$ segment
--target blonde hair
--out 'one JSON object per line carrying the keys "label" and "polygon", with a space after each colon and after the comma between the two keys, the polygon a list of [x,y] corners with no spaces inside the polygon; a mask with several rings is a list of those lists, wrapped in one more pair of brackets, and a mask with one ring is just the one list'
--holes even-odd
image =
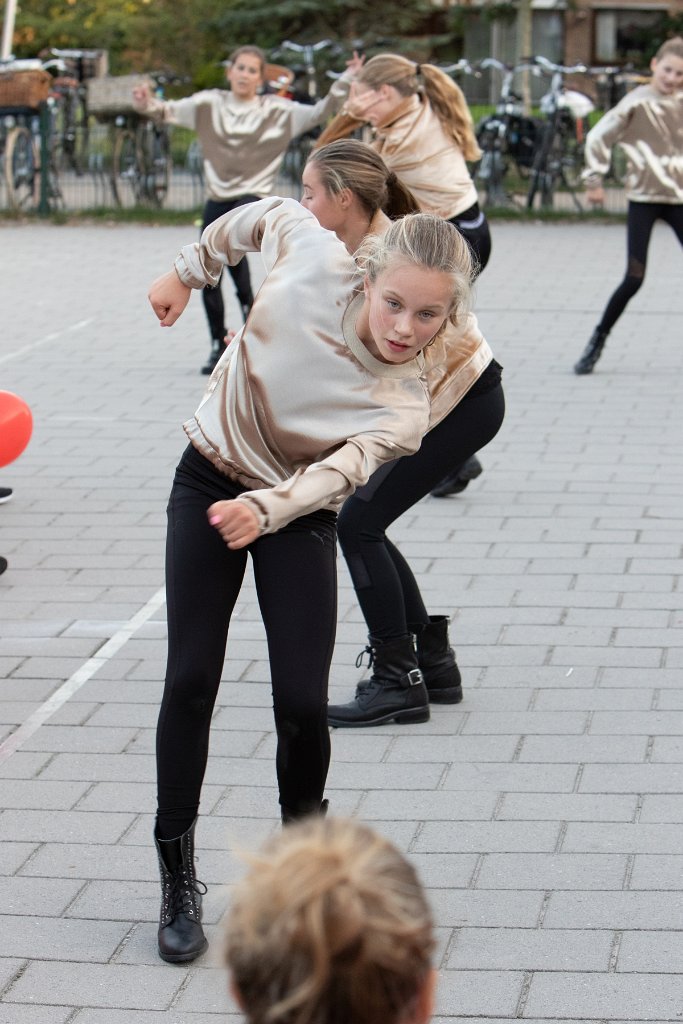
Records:
{"label": "blonde hair", "polygon": [[399,1024],[413,1008],[427,981],[434,944],[432,919],[426,897],[413,867],[389,841],[355,820],[312,818],[289,825],[265,846],[235,890],[227,928],[226,960],[249,1024]]}
{"label": "blonde hair", "polygon": [[[378,54],[370,59],[360,70],[355,80],[375,91],[383,85],[391,85],[403,98],[418,94],[427,100],[437,115],[446,134],[451,137],[463,154],[465,160],[474,161],[481,156],[470,111],[462,90],[447,74],[432,64],[420,64],[396,54]],[[347,135],[365,122],[346,114],[336,116],[319,138],[322,144]]]}
{"label": "blonde hair", "polygon": [[387,167],[379,154],[367,144],[355,139],[341,139],[313,151],[307,162],[317,168],[321,184],[330,195],[337,195],[347,188],[351,191],[371,216],[381,209],[391,220],[420,210],[413,195]]}
{"label": "blonde hair", "polygon": [[406,216],[394,222],[383,236],[367,236],[355,254],[356,261],[371,282],[396,262],[403,262],[450,275],[453,283],[452,303],[448,318],[455,325],[469,312],[471,304],[471,288],[476,273],[470,248],[464,238],[452,223],[432,214],[420,213]]}
{"label": "blonde hair", "polygon": [[670,54],[683,59],[683,37],[677,36],[667,40],[660,46],[653,58],[657,61]]}

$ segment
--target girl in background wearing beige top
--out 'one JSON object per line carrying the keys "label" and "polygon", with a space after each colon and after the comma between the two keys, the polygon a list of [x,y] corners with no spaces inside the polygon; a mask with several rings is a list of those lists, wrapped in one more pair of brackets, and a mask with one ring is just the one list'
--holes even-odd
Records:
{"label": "girl in background wearing beige top", "polygon": [[[425,350],[426,376],[431,398],[430,430],[416,453],[384,465],[345,502],[338,519],[339,540],[369,632],[368,652],[371,656],[372,676],[359,684],[353,702],[328,707],[328,722],[335,727],[374,726],[392,721],[423,722],[430,718],[429,703],[452,704],[462,700],[461,676],[448,637],[449,616],[429,615],[409,563],[385,533],[391,524],[424,497],[452,465],[462,463],[494,437],[503,421],[504,401],[500,368],[477,325],[473,313],[456,326],[448,326],[437,341]],[[405,189],[372,148],[355,140],[339,140],[315,150],[304,169],[302,204],[312,211],[324,227],[334,231],[352,253],[368,235],[384,233],[390,226],[390,217],[401,216],[410,205]]]}
{"label": "girl in background wearing beige top", "polygon": [[628,199],[626,275],[610,299],[581,357],[574,367],[575,374],[584,375],[591,373],[602,353],[607,337],[629,302],[641,287],[644,279],[650,238],[655,223],[659,218],[671,226],[683,246],[683,38],[677,37],[664,42],[651,62],[652,78],[649,84],[636,88],[604,115],[587,135],[585,152],[586,168],[584,176],[589,201],[601,205],[604,201],[602,179],[609,169],[612,148],[619,143],[627,157],[627,195]]}
{"label": "girl in background wearing beige top", "polygon": [[190,442],[177,469],[168,507],[167,561],[168,665],[157,733],[158,808],[155,829],[162,885],[158,951],[165,961],[190,961],[205,950],[193,862],[194,830],[207,758],[211,719],[223,668],[230,620],[251,554],[257,594],[267,636],[277,740],[276,768],[283,821],[321,811],[330,755],[327,704],[328,676],[336,629],[336,513],[343,501],[383,463],[417,450],[429,424],[430,407],[422,351],[448,320],[459,321],[468,300],[471,262],[466,244],[450,224],[423,213],[401,219],[383,238],[369,239],[362,254],[364,275],[340,241],[295,200],[272,198],[231,211],[205,229],[200,244],[183,248],[172,271],[153,284],[149,300],[163,327],[172,325],[185,308],[192,289],[215,283],[223,267],[259,250],[267,271],[247,321],[218,362],[200,406],[185,426]]}
{"label": "girl in background wearing beige top", "polygon": [[[372,58],[358,71],[343,112],[336,116],[320,137],[320,145],[347,135],[361,124],[370,124],[375,132],[372,144],[387,165],[416,198],[422,211],[434,213],[451,221],[470,245],[478,274],[487,266],[491,250],[491,238],[487,218],[479,208],[477,193],[466,163],[480,157],[471,115],[462,90],[449,76],[432,64],[421,64],[397,54],[381,54]],[[481,464],[474,453],[463,465],[453,464],[444,479],[435,483],[432,493],[437,498],[460,492],[483,471]]]}
{"label": "girl in background wearing beige top", "polygon": [[431,909],[414,867],[394,845],[358,820],[311,819],[289,826],[248,859],[249,868],[232,895],[227,927],[226,957],[232,991],[249,1024],[413,1024],[427,1024],[432,1015],[436,972],[431,965],[435,940]]}
{"label": "girl in background wearing beige top", "polygon": [[[163,101],[151,95],[147,85],[133,90],[135,108],[150,117],[195,130],[202,148],[207,196],[204,208],[202,230],[229,210],[271,194],[284,152],[293,138],[321,124],[339,109],[347,96],[350,80],[363,62],[355,53],[343,76],[333,84],[327,95],[314,105],[303,104],[272,94],[260,94],[264,86],[266,63],[265,53],[257,46],[246,45],[238,48],[231,55],[225,72],[231,90],[218,89],[206,90],[176,101]],[[211,338],[211,353],[201,372],[210,375],[223,350],[226,331],[224,305],[219,278],[213,287],[204,289],[203,300]],[[229,268],[244,319],[254,301],[247,259]]]}

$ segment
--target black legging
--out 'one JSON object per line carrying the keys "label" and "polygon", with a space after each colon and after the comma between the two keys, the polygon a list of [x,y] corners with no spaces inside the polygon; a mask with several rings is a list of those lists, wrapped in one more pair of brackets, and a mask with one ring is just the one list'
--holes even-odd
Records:
{"label": "black legging", "polygon": [[679,242],[683,245],[683,205],[642,202],[629,202],[627,222],[627,260],[626,275],[609,300],[597,329],[608,334],[623,312],[628,303],[641,287],[644,279],[650,238],[656,220],[661,219],[670,225],[675,233]]}
{"label": "black legging", "polygon": [[381,642],[404,638],[410,624],[429,623],[429,616],[414,576],[406,560],[384,533],[389,525],[426,495],[454,465],[460,465],[495,436],[503,421],[505,406],[502,384],[497,383],[493,388],[477,392],[476,387],[461,401],[441,423],[426,435],[418,452],[379,467],[367,483],[344,503],[338,519],[339,538],[359,603],[371,635]]}
{"label": "black legging", "polygon": [[197,813],[208,753],[210,725],[223,667],[230,619],[244,576],[248,554],[252,556],[257,596],[267,636],[277,737],[276,765],[281,804],[296,813],[320,807],[330,759],[330,741],[326,717],[329,669],[334,645],[337,607],[335,514],[324,510],[299,518],[276,533],[260,537],[246,549],[230,550],[207,518],[207,509],[214,501],[232,499],[243,490],[191,447],[187,448],[177,468],[169,503],[166,566],[168,629],[167,675],[157,729],[158,825],[160,838],[174,838],[188,830]]}
{"label": "black legging", "polygon": [[475,264],[475,277],[481,273],[489,261],[491,250],[491,238],[489,226],[486,216],[476,202],[472,207],[460,214],[450,219],[469,245]]}
{"label": "black legging", "polygon": [[[202,289],[202,297],[212,339],[223,341],[226,331],[224,304],[221,287],[222,275],[215,287],[206,287]],[[234,283],[240,306],[250,308],[253,302],[253,298],[248,261],[244,256],[235,266],[229,266],[228,270]],[[226,213],[242,205],[257,201],[260,197],[248,194],[224,201],[207,200],[203,212],[202,232],[210,224]]]}

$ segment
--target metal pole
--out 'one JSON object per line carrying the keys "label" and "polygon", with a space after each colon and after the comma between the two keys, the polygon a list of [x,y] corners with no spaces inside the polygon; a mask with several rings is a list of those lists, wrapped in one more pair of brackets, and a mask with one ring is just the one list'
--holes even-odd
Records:
{"label": "metal pole", "polygon": [[16,0],[6,0],[3,24],[2,42],[0,49],[0,58],[4,59],[9,58],[12,54],[12,47],[17,4]]}

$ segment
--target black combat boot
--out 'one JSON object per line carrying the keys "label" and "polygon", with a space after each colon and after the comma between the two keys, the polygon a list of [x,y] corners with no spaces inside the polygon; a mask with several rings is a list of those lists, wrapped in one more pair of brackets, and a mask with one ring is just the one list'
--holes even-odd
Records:
{"label": "black combat boot", "polygon": [[430,703],[452,704],[459,703],[463,696],[460,671],[457,665],[454,650],[450,647],[448,631],[449,619],[445,616],[430,616],[429,624],[414,624],[409,626],[416,638],[417,658],[419,667],[423,675]]}
{"label": "black combat boot", "polygon": [[217,339],[213,338],[211,344],[211,350],[208,359],[201,369],[201,373],[205,375],[210,375],[223,354],[226,346],[223,339]]}
{"label": "black combat boot", "polygon": [[288,807],[281,803],[281,818],[283,826],[306,818],[316,814],[322,817],[326,817],[328,810],[329,802],[325,799],[320,804],[308,805],[296,808]]}
{"label": "black combat boot", "polygon": [[465,490],[471,480],[475,479],[483,473],[483,467],[476,455],[472,455],[461,465],[453,470],[436,485],[430,492],[433,497],[443,497],[460,493]]}
{"label": "black combat boot", "polygon": [[591,373],[594,367],[601,355],[607,339],[608,332],[596,328],[579,360],[574,367],[574,372],[578,375],[585,375]]}
{"label": "black combat boot", "polygon": [[365,652],[369,654],[373,673],[370,679],[361,681],[357,687],[355,699],[347,704],[328,707],[328,723],[335,728],[348,727],[372,726],[394,721],[398,723],[420,723],[428,721],[430,716],[428,696],[418,664],[412,636],[397,640],[381,643],[371,636],[367,647],[356,662],[359,666]]}
{"label": "black combat boot", "polygon": [[201,897],[207,890],[205,885],[196,879],[194,871],[194,839],[196,818],[191,827],[180,837],[168,841],[158,839],[155,831],[155,842],[158,854],[162,893],[158,937],[159,955],[166,962],[181,962],[193,960],[204,952],[208,946],[201,924]]}

